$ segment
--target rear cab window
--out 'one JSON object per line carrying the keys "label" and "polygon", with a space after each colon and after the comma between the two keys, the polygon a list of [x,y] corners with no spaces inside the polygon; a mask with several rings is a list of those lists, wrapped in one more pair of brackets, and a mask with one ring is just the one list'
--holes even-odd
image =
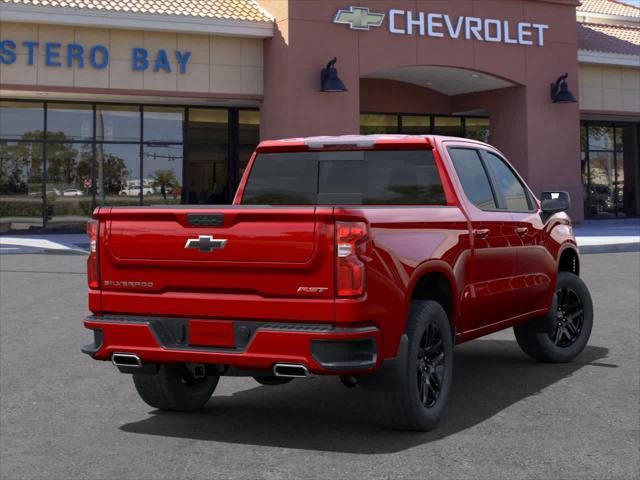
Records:
{"label": "rear cab window", "polygon": [[251,205],[330,205],[334,204],[353,205],[446,205],[445,193],[432,150],[376,150],[372,151],[336,151],[269,153],[260,153],[255,160],[247,181],[241,203]]}

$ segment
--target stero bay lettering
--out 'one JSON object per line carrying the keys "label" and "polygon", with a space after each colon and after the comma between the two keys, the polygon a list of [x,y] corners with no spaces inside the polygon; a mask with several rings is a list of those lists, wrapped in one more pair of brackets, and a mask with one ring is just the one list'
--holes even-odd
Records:
{"label": "stero bay lettering", "polygon": [[[32,66],[36,64],[38,54],[43,56],[45,66],[49,67],[84,68],[88,66],[99,70],[109,67],[110,53],[108,47],[101,45],[86,47],[80,44],[72,43],[64,45],[57,42],[46,42],[30,41],[16,42],[10,39],[2,39],[0,43],[0,64],[10,65],[16,63],[19,55],[26,55],[26,64]],[[145,48],[133,47],[131,51],[131,66],[133,71],[140,72],[148,70],[155,72],[165,72],[169,73],[175,70],[181,74],[185,74],[192,54],[188,51],[176,50],[172,52],[162,49],[152,52]]]}

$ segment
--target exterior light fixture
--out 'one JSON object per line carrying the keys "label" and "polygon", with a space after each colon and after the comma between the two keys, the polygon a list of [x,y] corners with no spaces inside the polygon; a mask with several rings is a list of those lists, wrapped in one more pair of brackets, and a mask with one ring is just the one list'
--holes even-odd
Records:
{"label": "exterior light fixture", "polygon": [[578,103],[574,95],[569,89],[566,79],[568,78],[568,74],[565,74],[557,79],[557,81],[551,84],[551,99],[553,103]]}
{"label": "exterior light fixture", "polygon": [[322,69],[321,74],[321,92],[346,92],[347,89],[342,80],[338,77],[338,73],[335,67],[335,63],[337,62],[337,58],[335,57],[330,61],[329,61],[325,68]]}

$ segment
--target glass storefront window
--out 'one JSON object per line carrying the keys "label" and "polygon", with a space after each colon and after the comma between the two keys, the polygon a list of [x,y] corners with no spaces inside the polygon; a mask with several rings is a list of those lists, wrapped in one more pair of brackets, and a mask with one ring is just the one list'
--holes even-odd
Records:
{"label": "glass storefront window", "polygon": [[96,170],[97,186],[96,199],[99,204],[110,205],[140,205],[141,188],[140,183],[141,178],[140,163],[140,144],[96,144]]}
{"label": "glass storefront window", "polygon": [[140,107],[136,106],[110,105],[98,105],[96,108],[96,140],[101,141],[122,141],[120,142],[140,141],[140,130],[141,126],[140,115]]}
{"label": "glass storefront window", "polygon": [[361,114],[360,119],[360,129],[362,134],[395,134],[399,133],[398,116],[396,115],[380,114]]}
{"label": "glass storefront window", "polygon": [[142,184],[142,191],[145,204],[177,204],[181,203],[182,188],[183,146],[180,144],[172,145],[145,145],[143,152],[143,170],[144,176]]}
{"label": "glass storefront window", "polygon": [[83,104],[56,104],[52,103],[47,105],[47,139],[53,141],[66,141],[89,140],[93,139],[93,109],[91,105]]}
{"label": "glass storefront window", "polygon": [[44,132],[44,104],[36,102],[20,102],[0,101],[0,139],[13,140],[42,140]]}
{"label": "glass storefront window", "polygon": [[239,110],[239,129],[238,133],[239,137],[238,151],[239,171],[237,181],[239,182],[247,166],[251,156],[255,148],[258,144],[260,140],[260,112],[256,110]]}
{"label": "glass storefront window", "polygon": [[228,123],[229,113],[227,109],[212,109],[190,108],[188,114],[186,158],[186,202],[192,204],[219,204],[229,202],[229,174],[228,167],[229,139],[228,141],[229,127]]}
{"label": "glass storefront window", "polygon": [[0,233],[12,230],[20,230],[39,227],[43,227],[43,174],[42,145],[38,143],[0,141]]}
{"label": "glass storefront window", "polygon": [[467,138],[476,140],[481,141],[487,143],[490,141],[490,122],[489,118],[479,118],[465,117],[465,132],[464,136]]}
{"label": "glass storefront window", "polygon": [[421,135],[425,135],[431,132],[431,116],[409,115],[404,115],[401,117],[402,127],[402,133],[406,134]]}
{"label": "glass storefront window", "polygon": [[167,107],[145,106],[143,110],[143,141],[149,142],[181,143],[183,140],[183,126],[184,108],[174,107]]}
{"label": "glass storefront window", "polygon": [[449,117],[435,116],[434,119],[434,126],[433,133],[437,135],[441,135],[462,137],[464,133],[462,122],[462,118],[458,117]]}
{"label": "glass storefront window", "polygon": [[595,122],[584,122],[581,128],[581,141],[583,164],[583,179],[585,190],[585,215],[594,218],[605,218],[631,216],[638,216],[640,212],[640,168],[638,156],[640,128],[639,123]]}

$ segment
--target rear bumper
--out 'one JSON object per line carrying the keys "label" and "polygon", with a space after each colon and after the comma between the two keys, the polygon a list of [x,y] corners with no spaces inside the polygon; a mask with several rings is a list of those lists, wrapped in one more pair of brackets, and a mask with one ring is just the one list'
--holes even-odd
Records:
{"label": "rear bumper", "polygon": [[381,366],[382,360],[378,352],[381,344],[381,334],[377,327],[371,326],[352,328],[341,328],[318,324],[304,324],[260,322],[234,322],[234,348],[189,346],[189,319],[154,317],[137,317],[113,315],[87,317],[84,321],[85,327],[94,331],[94,343],[83,347],[82,351],[97,360],[110,360],[113,353],[135,353],[145,364],[183,362],[226,365],[249,370],[271,370],[276,363],[303,364],[312,373],[334,375],[356,373],[360,374],[375,371]]}

